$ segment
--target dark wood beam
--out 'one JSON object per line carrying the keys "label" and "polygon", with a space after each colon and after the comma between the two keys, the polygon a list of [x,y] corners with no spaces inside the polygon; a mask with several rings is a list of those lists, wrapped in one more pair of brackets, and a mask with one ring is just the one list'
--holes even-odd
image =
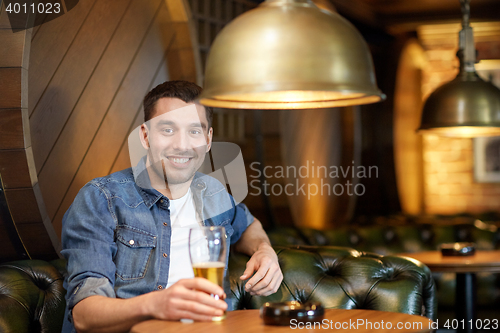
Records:
{"label": "dark wood beam", "polygon": [[[462,17],[460,10],[454,9],[448,9],[450,10],[430,11],[421,11],[398,13],[384,14],[380,14],[379,17],[386,27],[388,27],[391,32],[398,31],[402,32],[407,31],[415,31],[419,25],[444,23],[461,22]],[[477,22],[500,21],[500,2],[488,3],[471,7],[471,22]]]}
{"label": "dark wood beam", "polygon": [[364,24],[375,27],[380,27],[381,23],[376,12],[372,6],[364,1],[360,0],[330,0],[337,10],[339,14],[349,19],[361,22]]}

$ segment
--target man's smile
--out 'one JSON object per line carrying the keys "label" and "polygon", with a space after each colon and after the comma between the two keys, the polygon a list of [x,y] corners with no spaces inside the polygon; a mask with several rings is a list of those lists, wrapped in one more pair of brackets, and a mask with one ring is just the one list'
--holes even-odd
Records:
{"label": "man's smile", "polygon": [[189,157],[171,156],[167,156],[167,158],[172,165],[181,167],[186,166],[190,163],[189,162],[193,159],[193,157]]}

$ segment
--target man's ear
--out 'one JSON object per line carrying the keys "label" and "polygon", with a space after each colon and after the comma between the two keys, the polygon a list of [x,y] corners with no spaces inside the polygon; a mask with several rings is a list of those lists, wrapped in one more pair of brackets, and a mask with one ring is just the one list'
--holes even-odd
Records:
{"label": "man's ear", "polygon": [[149,130],[146,124],[142,124],[139,132],[140,140],[142,145],[144,149],[148,150],[150,148],[149,141]]}
{"label": "man's ear", "polygon": [[211,126],[207,134],[207,147],[206,152],[208,153],[210,151],[212,143],[213,132],[213,128]]}

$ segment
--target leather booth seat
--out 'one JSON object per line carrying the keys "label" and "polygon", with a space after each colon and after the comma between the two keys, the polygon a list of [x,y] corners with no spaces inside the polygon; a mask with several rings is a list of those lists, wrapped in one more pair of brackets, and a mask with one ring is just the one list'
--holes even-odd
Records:
{"label": "leather booth seat", "polygon": [[[266,297],[252,296],[243,290],[245,281],[240,281],[239,277],[243,273],[248,257],[240,254],[231,254],[229,265],[229,277],[231,285],[232,295],[228,295],[237,309],[259,309],[266,301],[320,301],[328,308],[355,309],[362,308],[422,315],[434,320],[436,312],[435,286],[429,270],[425,265],[401,257],[362,253],[350,248],[334,247],[306,247],[276,247],[284,279],[277,293]],[[0,264],[0,333],[48,332],[60,332],[64,313],[65,303],[64,299],[65,291],[62,285],[65,272],[65,264],[63,260],[48,262],[37,260],[26,260]]]}
{"label": "leather booth seat", "polygon": [[277,293],[266,297],[252,296],[244,290],[245,281],[239,279],[244,270],[248,257],[241,255],[231,255],[229,265],[231,289],[238,309],[258,309],[266,302],[300,301],[298,302],[319,301],[327,308],[354,309],[365,309],[406,313],[426,316],[431,319],[435,319],[436,309],[435,286],[428,267],[420,263],[396,256],[383,256],[371,253],[358,252],[352,248],[324,246],[298,246],[294,247],[276,247],[277,252],[284,279]]}
{"label": "leather booth seat", "polygon": [[[330,230],[322,231],[309,228],[296,229],[292,228],[280,228],[267,233],[275,246],[282,246],[294,244],[342,246],[354,248],[359,251],[373,252],[382,255],[393,255],[405,252],[415,252],[437,250],[442,243],[463,242],[474,242],[478,250],[489,250],[500,249],[500,231],[496,226],[486,224],[471,218],[444,218],[432,220],[427,218],[425,223],[416,223],[410,219],[399,216],[398,218],[385,218],[379,217],[372,220],[370,224],[355,224]],[[478,315],[484,314],[485,318],[491,319],[496,318],[500,319],[500,273],[478,273],[477,278],[477,293]],[[433,273],[437,289],[438,311],[440,322],[453,317],[455,306],[455,273]]]}

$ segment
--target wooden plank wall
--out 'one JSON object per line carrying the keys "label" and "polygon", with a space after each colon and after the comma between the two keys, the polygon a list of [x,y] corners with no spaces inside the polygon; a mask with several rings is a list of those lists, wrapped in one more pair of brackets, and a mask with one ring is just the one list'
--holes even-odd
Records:
{"label": "wooden plank wall", "polygon": [[32,131],[34,159],[41,189],[45,199],[47,212],[56,230],[60,234],[62,218],[80,188],[90,180],[130,166],[126,144],[128,135],[142,119],[142,100],[146,93],[157,84],[169,79],[184,79],[196,81],[197,75],[188,22],[182,11],[186,11],[186,4],[181,1],[147,0],[109,0],[105,1],[85,0],[80,2],[77,8],[59,19],[44,24],[33,39],[32,46],[29,82],[29,112]]}
{"label": "wooden plank wall", "polygon": [[[43,205],[43,200],[38,183],[33,156],[32,141],[29,129],[28,104],[28,84],[29,54],[31,46],[32,28],[13,33],[12,29],[22,29],[27,27],[26,22],[10,22],[3,4],[0,8],[0,83],[0,199],[1,203],[0,226],[0,243],[2,247],[0,254],[0,260],[6,260],[34,258],[52,259],[57,256],[54,248],[58,246],[58,240],[52,227]],[[32,22],[35,17],[30,17],[27,22]]]}
{"label": "wooden plank wall", "polygon": [[[12,212],[18,211],[20,221],[32,218],[32,210],[41,210],[46,214],[45,221],[52,225],[56,235],[60,237],[62,218],[80,188],[90,180],[130,166],[127,143],[128,134],[142,122],[142,100],[147,92],[156,85],[169,79],[183,79],[197,82],[201,78],[197,43],[192,37],[194,33],[189,6],[185,0],[81,0],[74,9],[62,16],[13,37],[0,34],[0,41],[12,39],[11,43],[17,57],[6,57],[0,53],[0,68],[0,89],[9,93],[0,99],[0,126],[9,128],[10,132],[1,131],[0,162],[1,170],[6,188],[34,188],[44,202],[25,206],[16,201],[8,204]],[[16,197],[34,200],[32,196],[16,192]],[[29,51],[22,47],[29,43]],[[5,169],[6,160],[10,168]]]}

